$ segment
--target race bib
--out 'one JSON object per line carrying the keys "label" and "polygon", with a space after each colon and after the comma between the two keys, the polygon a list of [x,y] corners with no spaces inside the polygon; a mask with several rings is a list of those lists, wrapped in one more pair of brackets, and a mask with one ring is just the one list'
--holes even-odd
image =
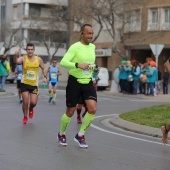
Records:
{"label": "race bib", "polygon": [[36,80],[36,72],[32,71],[27,71],[26,79],[31,80]]}
{"label": "race bib", "polygon": [[82,73],[85,74],[91,74],[93,71],[96,65],[94,64],[90,64],[88,68],[86,70],[82,70]]}
{"label": "race bib", "polygon": [[94,70],[94,68],[97,66],[94,64],[90,64],[88,68],[88,71],[89,69],[92,73]]}
{"label": "race bib", "polygon": [[55,73],[51,73],[51,77],[52,79],[56,79],[57,78],[57,74]]}
{"label": "race bib", "polygon": [[22,74],[20,74],[22,73],[18,74],[18,79],[21,80],[22,78]]}
{"label": "race bib", "polygon": [[90,72],[87,68],[86,70],[82,70],[82,73],[85,74],[90,74]]}

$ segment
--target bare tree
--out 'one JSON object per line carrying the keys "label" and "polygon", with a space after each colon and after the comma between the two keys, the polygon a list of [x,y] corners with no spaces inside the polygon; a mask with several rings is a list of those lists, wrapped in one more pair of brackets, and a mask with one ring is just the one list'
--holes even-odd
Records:
{"label": "bare tree", "polygon": [[48,5],[38,6],[38,8],[41,8],[44,12],[45,13],[40,15],[42,16],[37,16],[36,14],[36,10],[33,9],[35,8],[29,8],[31,9],[29,18],[31,22],[30,21],[29,28],[29,34],[28,38],[24,37],[26,42],[37,41],[38,41],[44,45],[48,54],[48,60],[51,61],[51,60],[56,54],[58,50],[63,44],[64,43],[66,43],[66,38],[67,26],[66,21],[67,23],[66,16],[66,12],[67,8],[64,6],[54,4],[50,4]]}
{"label": "bare tree", "polygon": [[[125,59],[129,57],[126,53],[127,46],[128,46],[127,42],[131,41],[139,41],[138,38],[137,40],[131,39],[131,35],[136,31],[139,32],[141,27],[141,15],[139,7],[139,5],[143,4],[145,0],[137,0],[139,1],[133,0],[95,0],[91,1],[78,1],[76,5],[77,11],[73,14],[79,17],[76,17],[76,23],[81,25],[82,23],[82,18],[87,18],[92,19],[94,24],[96,24],[98,29],[97,32],[96,36],[94,38],[94,42],[96,42],[99,37],[100,36],[103,29],[107,30],[109,34],[112,41],[112,52],[120,56]],[[141,41],[144,41],[152,36],[157,37],[158,33],[153,33],[152,35],[143,37],[140,40]],[[132,27],[132,22],[133,24],[133,30]]]}
{"label": "bare tree", "polygon": [[[112,51],[117,54],[123,58],[127,58],[127,56],[122,51],[122,47],[124,47],[123,28],[124,28],[123,19],[124,9],[125,1],[123,0],[93,0],[93,2],[89,3],[85,3],[79,2],[79,4],[77,6],[77,12],[75,15],[79,16],[79,18],[84,18],[85,16],[92,19],[95,24],[98,24],[98,31],[95,37],[94,38],[93,42],[97,41],[97,40],[100,35],[103,28],[104,26],[107,30],[112,40]],[[122,44],[121,50],[120,51],[118,45],[117,47],[118,41],[121,45]],[[83,11],[84,6],[86,6],[87,11]]]}
{"label": "bare tree", "polygon": [[[16,46],[19,45],[22,40],[23,39],[18,38],[17,40],[16,38],[18,33],[20,29],[18,29],[12,30],[11,28],[11,24],[7,23],[2,25],[1,26],[1,34],[2,38],[1,42],[3,39],[4,44],[3,45],[4,49],[4,53],[6,53],[11,49]],[[15,44],[14,41],[14,36],[15,38]]]}

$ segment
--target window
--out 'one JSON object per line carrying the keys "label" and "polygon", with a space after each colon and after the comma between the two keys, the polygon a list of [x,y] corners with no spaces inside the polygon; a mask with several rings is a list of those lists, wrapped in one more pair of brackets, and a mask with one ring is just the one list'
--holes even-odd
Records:
{"label": "window", "polygon": [[0,10],[1,14],[0,14],[2,22],[4,22],[6,17],[6,1],[4,0],[1,1],[1,7],[0,5],[1,9]]}
{"label": "window", "polygon": [[170,8],[163,8],[162,13],[162,29],[166,30],[164,29],[170,29]]}
{"label": "window", "polygon": [[40,16],[43,17],[51,17],[52,15],[51,14],[51,10],[47,8],[41,8],[41,12]]}
{"label": "window", "polygon": [[141,30],[141,14],[140,10],[132,10],[134,11],[129,11],[125,13],[125,32],[137,32]]}
{"label": "window", "polygon": [[17,20],[18,16],[17,18],[18,10],[17,6],[14,6],[13,9],[13,19],[16,20]]}
{"label": "window", "polygon": [[39,17],[40,17],[41,11],[41,7],[45,7],[43,5],[37,4],[30,4],[30,8],[29,13],[30,16]]}
{"label": "window", "polygon": [[158,9],[156,8],[152,8],[154,9],[149,9],[149,15],[148,19],[149,17],[148,24],[148,29],[150,30],[154,30],[158,29]]}

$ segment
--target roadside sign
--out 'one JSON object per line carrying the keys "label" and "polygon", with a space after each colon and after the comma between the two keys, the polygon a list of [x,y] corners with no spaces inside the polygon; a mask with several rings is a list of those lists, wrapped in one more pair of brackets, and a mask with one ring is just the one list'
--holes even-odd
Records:
{"label": "roadside sign", "polygon": [[158,58],[160,54],[164,47],[164,45],[162,44],[149,44],[152,51],[156,58],[156,64],[158,67]]}

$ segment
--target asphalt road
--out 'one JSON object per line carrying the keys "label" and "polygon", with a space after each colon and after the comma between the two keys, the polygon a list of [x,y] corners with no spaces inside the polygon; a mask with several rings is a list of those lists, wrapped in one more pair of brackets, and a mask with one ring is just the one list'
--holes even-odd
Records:
{"label": "asphalt road", "polygon": [[22,118],[23,118],[21,106],[18,102],[17,93],[15,85],[7,84],[6,87],[7,91],[12,93],[14,95],[0,96],[0,170],[83,170],[169,170],[170,166],[170,146],[163,145],[161,139],[137,134],[130,132],[124,131],[109,124],[107,120],[113,116],[113,115],[128,111],[163,103],[158,101],[146,101],[141,99],[125,98],[105,95],[101,92],[98,92],[98,110],[94,122],[85,134],[87,144],[89,145],[89,149],[81,149],[73,139],[77,132],[79,131],[80,125],[76,123],[76,114],[74,115],[66,133],[68,146],[66,147],[59,146],[57,142],[57,134],[59,130],[61,116],[65,111],[65,90],[57,90],[57,101],[56,105],[52,105],[48,104],[48,95],[47,90],[41,90],[38,103],[35,109],[35,115],[33,119],[29,121],[27,125],[22,125]]}

